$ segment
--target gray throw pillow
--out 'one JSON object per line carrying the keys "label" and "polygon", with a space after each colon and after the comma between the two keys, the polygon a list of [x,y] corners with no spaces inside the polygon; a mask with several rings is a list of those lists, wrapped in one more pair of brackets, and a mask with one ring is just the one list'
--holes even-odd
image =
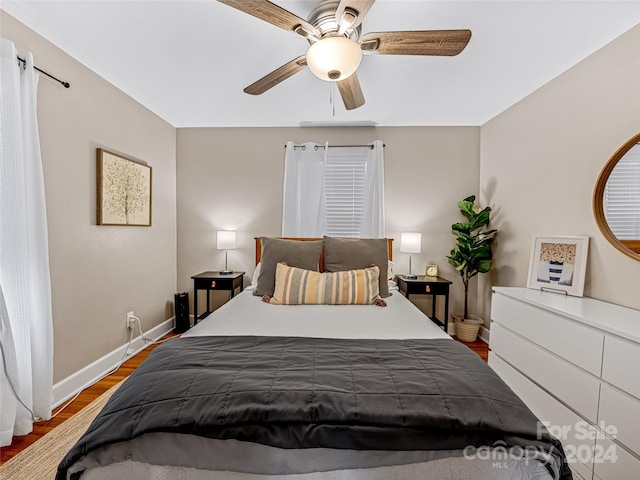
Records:
{"label": "gray throw pillow", "polygon": [[275,285],[275,275],[276,267],[279,262],[284,262],[288,265],[294,267],[317,271],[324,241],[320,240],[307,241],[289,240],[267,237],[261,237],[262,252],[261,263],[261,269],[258,278],[257,287],[253,294],[260,296],[266,295],[273,296]]}
{"label": "gray throw pillow", "polygon": [[386,238],[380,239],[366,239],[344,238],[329,237],[324,236],[324,259],[325,271],[329,272],[333,272],[366,268],[373,264],[379,267],[380,272],[379,281],[379,286],[380,296],[384,298],[389,296],[388,283],[388,241]]}

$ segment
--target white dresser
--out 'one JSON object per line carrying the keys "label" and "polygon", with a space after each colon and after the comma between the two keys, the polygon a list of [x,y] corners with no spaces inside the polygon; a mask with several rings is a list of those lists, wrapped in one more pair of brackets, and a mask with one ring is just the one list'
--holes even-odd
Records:
{"label": "white dresser", "polygon": [[576,480],[640,480],[640,311],[635,310],[589,298],[572,297],[525,288],[493,287],[491,336],[489,364],[514,391],[562,442]]}

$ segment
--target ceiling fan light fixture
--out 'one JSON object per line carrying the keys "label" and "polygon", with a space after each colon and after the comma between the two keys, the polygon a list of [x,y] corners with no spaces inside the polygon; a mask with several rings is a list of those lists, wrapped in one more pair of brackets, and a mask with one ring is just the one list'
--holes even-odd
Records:
{"label": "ceiling fan light fixture", "polygon": [[312,44],[309,48],[306,54],[306,59],[308,67],[315,76],[326,81],[337,81],[345,79],[354,73],[360,64],[362,57],[362,51],[359,45],[354,41],[346,37],[340,36],[332,36],[320,40]]}

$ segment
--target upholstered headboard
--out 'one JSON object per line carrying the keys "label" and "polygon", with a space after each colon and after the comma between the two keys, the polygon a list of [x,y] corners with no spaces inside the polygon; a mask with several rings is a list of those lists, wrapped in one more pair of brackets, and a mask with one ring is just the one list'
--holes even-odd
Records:
{"label": "upholstered headboard", "polygon": [[[262,247],[260,237],[255,237],[255,261],[256,265],[259,263],[262,256]],[[301,238],[281,237],[277,237],[288,240],[307,241],[322,240],[322,238]],[[388,259],[392,261],[392,247],[393,239],[389,238],[387,239],[388,245]],[[320,258],[321,271],[324,270],[324,252],[322,252]]]}

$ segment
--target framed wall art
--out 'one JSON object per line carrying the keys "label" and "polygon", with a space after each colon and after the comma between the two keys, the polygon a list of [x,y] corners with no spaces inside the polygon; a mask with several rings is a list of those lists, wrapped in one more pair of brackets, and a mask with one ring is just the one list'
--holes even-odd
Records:
{"label": "framed wall art", "polygon": [[556,291],[575,296],[583,296],[586,268],[589,236],[552,236],[550,237],[534,237],[528,275],[527,287],[541,290]]}
{"label": "framed wall art", "polygon": [[98,147],[97,152],[97,225],[139,226],[151,226],[152,194],[152,168],[143,163],[103,149]]}

